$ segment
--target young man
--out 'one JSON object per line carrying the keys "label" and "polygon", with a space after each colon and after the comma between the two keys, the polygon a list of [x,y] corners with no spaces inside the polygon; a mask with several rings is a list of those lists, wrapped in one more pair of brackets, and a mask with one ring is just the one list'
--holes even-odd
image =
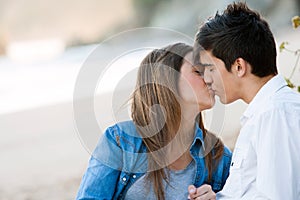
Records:
{"label": "young man", "polygon": [[[282,76],[278,75],[276,64],[276,45],[268,24],[258,13],[248,8],[245,3],[233,3],[221,14],[217,13],[214,18],[209,19],[205,24],[201,26],[196,36],[195,49],[197,49],[196,58],[204,70],[204,78],[211,92],[219,96],[221,103],[228,104],[239,99],[249,104],[241,119],[242,126],[233,154],[230,170],[230,174],[222,191],[216,194],[217,199],[267,199],[278,200],[287,199],[291,200],[300,199],[300,95],[289,88]],[[212,192],[208,185],[197,188],[189,187],[191,200],[201,196],[205,199],[205,195],[213,198]]]}

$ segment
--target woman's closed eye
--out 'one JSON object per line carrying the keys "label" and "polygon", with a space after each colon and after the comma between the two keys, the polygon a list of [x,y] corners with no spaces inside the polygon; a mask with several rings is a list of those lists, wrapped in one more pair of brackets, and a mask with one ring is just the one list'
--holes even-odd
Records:
{"label": "woman's closed eye", "polygon": [[203,76],[204,74],[204,70],[198,69],[200,68],[196,66],[192,67],[195,69],[193,69],[194,73],[196,73],[198,75]]}
{"label": "woman's closed eye", "polygon": [[200,76],[204,76],[204,70],[195,69],[194,72],[195,73]]}
{"label": "woman's closed eye", "polygon": [[195,73],[201,76],[205,75],[204,74],[202,71],[196,70],[195,69]]}

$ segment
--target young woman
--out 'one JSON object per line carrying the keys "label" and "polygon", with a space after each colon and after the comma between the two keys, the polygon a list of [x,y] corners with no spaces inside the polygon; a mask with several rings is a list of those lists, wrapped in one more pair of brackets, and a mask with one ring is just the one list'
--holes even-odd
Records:
{"label": "young woman", "polygon": [[231,153],[217,137],[205,130],[201,115],[201,111],[212,107],[214,103],[214,98],[207,88],[200,71],[192,63],[193,58],[192,47],[182,43],[177,43],[161,49],[154,50],[145,57],[139,68],[136,87],[132,97],[132,107],[131,111],[132,121],[120,122],[108,128],[103,135],[93,153],[87,170],[82,180],[78,193],[77,199],[186,199],[188,195],[188,186],[193,185],[198,187],[205,183],[211,185],[212,190],[216,192],[222,189],[228,176],[231,157]]}

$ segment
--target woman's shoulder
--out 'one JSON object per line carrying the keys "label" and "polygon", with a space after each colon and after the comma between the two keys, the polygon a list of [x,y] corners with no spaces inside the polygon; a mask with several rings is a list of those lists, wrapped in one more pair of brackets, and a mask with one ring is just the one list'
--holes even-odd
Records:
{"label": "woman's shoulder", "polygon": [[[145,146],[141,137],[137,132],[136,128],[133,121],[123,121],[115,124],[107,128],[104,135],[104,139],[101,140],[106,142],[99,145],[102,151],[97,151],[103,154],[103,152],[108,152],[105,158],[106,162],[111,163],[112,156],[110,155],[114,154],[114,160],[115,160],[116,156],[119,160],[122,160],[122,169],[125,171],[131,171],[134,169],[135,171],[144,172],[148,166],[144,166],[146,162],[147,158],[147,150]],[[120,166],[117,161],[114,161],[114,166]],[[103,147],[107,147],[107,151],[103,151]],[[136,167],[140,167],[140,169],[136,169]],[[136,163],[133,166],[132,163]]]}
{"label": "woman's shoulder", "polygon": [[131,120],[127,120],[129,121],[123,121],[113,124],[115,125],[110,126],[106,129],[105,134],[108,134],[116,136],[121,136],[130,138],[131,137],[135,137],[140,138],[140,136],[137,131],[136,127],[133,121]]}
{"label": "woman's shoulder", "polygon": [[115,143],[120,147],[125,150],[136,151],[143,145],[142,139],[138,132],[134,123],[132,120],[127,120],[129,121],[125,121],[119,122],[107,128],[104,134],[104,137],[108,138],[110,140],[114,140]]}

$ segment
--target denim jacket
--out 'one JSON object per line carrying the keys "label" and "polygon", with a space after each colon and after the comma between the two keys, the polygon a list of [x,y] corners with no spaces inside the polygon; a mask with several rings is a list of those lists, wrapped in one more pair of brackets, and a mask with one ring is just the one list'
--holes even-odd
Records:
{"label": "denim jacket", "polygon": [[[76,199],[124,199],[127,191],[133,184],[137,180],[147,172],[148,165],[147,160],[147,149],[136,129],[135,124],[131,121],[127,121],[125,122],[118,123],[107,129],[100,139],[90,159],[88,167],[82,179]],[[196,164],[196,170],[194,182],[194,186],[198,187],[205,183],[208,183],[208,171],[205,165],[205,160],[203,154],[203,135],[202,131],[196,123],[194,140],[190,148],[190,153]],[[229,174],[229,170],[231,159],[231,151],[225,146],[223,155],[217,167],[212,176],[212,180],[209,184],[216,193],[222,189]]]}

